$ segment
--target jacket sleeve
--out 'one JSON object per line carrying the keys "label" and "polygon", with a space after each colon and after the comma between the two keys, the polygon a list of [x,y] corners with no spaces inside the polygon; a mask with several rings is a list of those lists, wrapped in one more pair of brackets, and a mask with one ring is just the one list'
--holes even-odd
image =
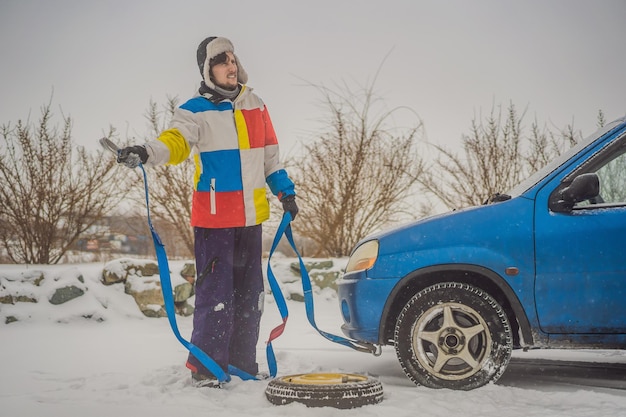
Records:
{"label": "jacket sleeve", "polygon": [[198,132],[198,127],[192,112],[179,108],[176,109],[169,129],[162,132],[159,137],[145,144],[149,157],[146,165],[155,166],[169,164],[174,165],[179,164],[189,157],[193,144],[197,142]]}
{"label": "jacket sleeve", "polygon": [[279,151],[279,146],[274,128],[266,106],[264,106],[263,115],[265,127],[265,169],[266,181],[272,193],[277,196],[279,200],[288,195],[295,195],[295,187],[293,182],[289,177],[280,160]]}
{"label": "jacket sleeve", "polygon": [[295,195],[295,187],[293,181],[289,177],[287,173],[283,168],[274,172],[267,177],[266,181],[272,193],[277,196],[281,200],[285,197],[289,195]]}

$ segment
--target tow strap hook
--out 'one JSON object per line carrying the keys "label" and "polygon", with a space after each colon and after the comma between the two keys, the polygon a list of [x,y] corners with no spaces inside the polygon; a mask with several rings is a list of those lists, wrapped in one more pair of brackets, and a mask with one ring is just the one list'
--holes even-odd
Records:
{"label": "tow strap hook", "polygon": [[361,351],[366,353],[370,353],[377,357],[381,355],[382,353],[382,346],[366,342],[360,342],[362,341],[358,342],[354,342],[353,346],[356,350]]}

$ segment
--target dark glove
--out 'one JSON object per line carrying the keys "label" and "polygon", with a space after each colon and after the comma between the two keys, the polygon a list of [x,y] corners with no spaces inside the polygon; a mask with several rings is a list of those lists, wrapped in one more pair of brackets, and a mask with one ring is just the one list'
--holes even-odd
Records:
{"label": "dark glove", "polygon": [[130,168],[136,168],[140,163],[145,164],[148,159],[148,155],[145,146],[130,146],[122,149],[119,153],[117,158],[117,162],[125,165]]}
{"label": "dark glove", "polygon": [[288,212],[291,214],[292,220],[294,220],[299,211],[297,205],[295,201],[295,195],[290,195],[283,197],[281,201],[285,213]]}

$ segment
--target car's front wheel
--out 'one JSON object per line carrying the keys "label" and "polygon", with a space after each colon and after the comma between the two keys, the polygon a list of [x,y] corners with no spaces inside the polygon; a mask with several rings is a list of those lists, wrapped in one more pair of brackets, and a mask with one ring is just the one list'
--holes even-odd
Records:
{"label": "car's front wheel", "polygon": [[461,390],[470,390],[484,385],[499,378],[505,370],[510,358],[512,349],[512,333],[505,311],[494,298],[479,288],[466,284],[454,282],[445,282],[428,287],[413,296],[404,307],[397,320],[394,335],[396,353],[406,375],[416,384],[434,388],[445,388]]}

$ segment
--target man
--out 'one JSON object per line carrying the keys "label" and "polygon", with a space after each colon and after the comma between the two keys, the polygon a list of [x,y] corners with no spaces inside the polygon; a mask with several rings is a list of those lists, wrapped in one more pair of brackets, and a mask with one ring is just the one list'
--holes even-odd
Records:
{"label": "man", "polygon": [[[262,245],[262,222],[269,218],[269,203],[266,197],[266,184],[282,203],[284,210],[294,218],[298,212],[293,183],[280,163],[277,138],[267,109],[262,100],[246,85],[248,77],[237,56],[230,40],[222,37],[209,37],[200,43],[197,52],[197,60],[203,79],[197,95],[176,109],[170,128],[145,145],[123,148],[117,160],[134,169],[140,162],[148,166],[180,163],[192,154],[196,165],[191,220],[194,230],[197,277],[195,307],[191,342],[213,358],[226,372],[230,364],[252,375],[257,375],[256,348],[264,299],[263,278],[261,265]],[[187,363],[195,386],[221,387],[216,377],[190,353]]]}

